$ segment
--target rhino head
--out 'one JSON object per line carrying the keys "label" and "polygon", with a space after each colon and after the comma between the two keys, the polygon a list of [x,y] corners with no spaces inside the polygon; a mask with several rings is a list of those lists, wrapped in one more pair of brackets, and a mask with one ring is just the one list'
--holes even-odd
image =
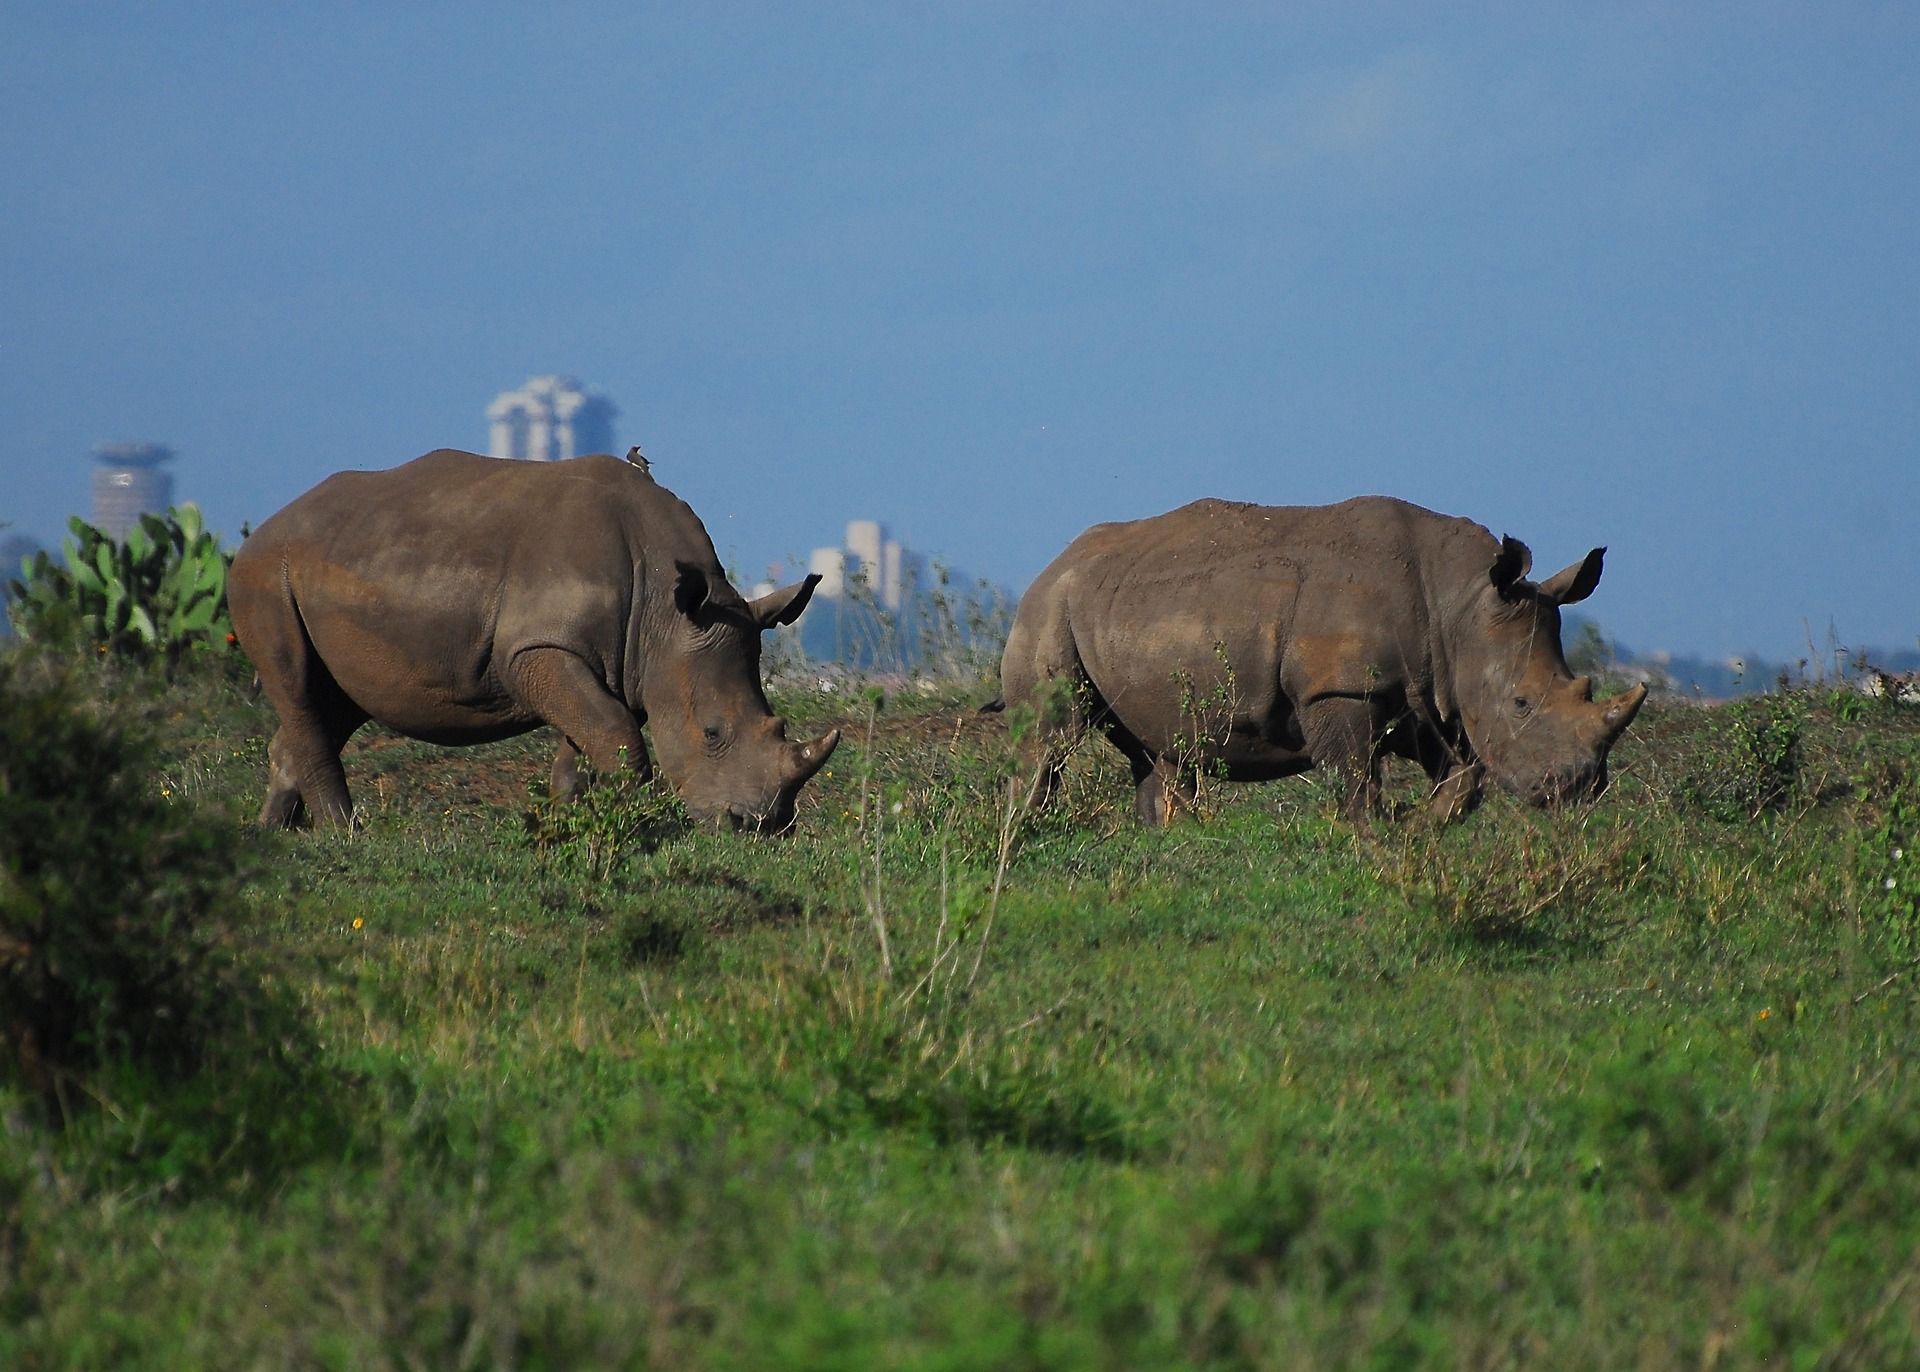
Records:
{"label": "rhino head", "polygon": [[1605,548],[1595,548],[1583,560],[1537,584],[1526,579],[1532,556],[1525,544],[1507,536],[1484,578],[1472,592],[1463,642],[1454,644],[1456,694],[1467,735],[1481,763],[1502,785],[1530,803],[1545,806],[1596,799],[1606,787],[1608,752],[1636,716],[1647,694],[1644,684],[1602,702],[1593,700],[1591,678],[1573,676],[1562,653],[1560,608],[1590,596],[1601,577]]}
{"label": "rhino head", "polygon": [[652,746],[662,770],[695,818],[724,827],[782,834],[792,826],[799,789],[825,764],[839,742],[838,729],[803,745],[787,741],[785,721],[772,712],[761,685],[761,631],[797,620],[821,578],[817,575],[749,602],[726,581],[695,564],[678,561],[670,605],[666,606],[665,651],[652,654],[643,688]]}

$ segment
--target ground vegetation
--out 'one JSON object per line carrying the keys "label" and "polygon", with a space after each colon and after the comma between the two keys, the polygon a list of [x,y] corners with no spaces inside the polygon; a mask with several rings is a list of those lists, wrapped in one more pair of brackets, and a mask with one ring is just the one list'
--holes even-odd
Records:
{"label": "ground vegetation", "polygon": [[[1080,747],[1046,813],[1022,812],[1017,713],[979,714],[990,684],[775,693],[783,714],[844,729],[842,750],[802,794],[795,836],[764,841],[696,829],[667,796],[605,779],[571,811],[541,795],[550,736],[456,752],[365,729],[345,753],[362,823],[353,831],[252,835],[272,712],[217,663],[160,680],[97,654],[76,665],[9,668],[6,711],[41,711],[3,758],[6,805],[34,786],[87,797],[35,855],[7,836],[0,974],[13,975],[28,919],[63,910],[87,930],[63,971],[101,1027],[60,1061],[65,1101],[11,1055],[0,1089],[0,1361],[7,1367],[861,1368],[1883,1367],[1920,1359],[1920,710],[1809,690],[1737,708],[1651,703],[1615,752],[1613,787],[1595,807],[1543,814],[1496,796],[1463,825],[1429,823],[1411,770],[1389,776],[1399,819],[1356,830],[1314,777],[1231,789],[1164,831],[1134,825],[1125,762],[1099,741]],[[137,1028],[91,976],[122,946],[115,918],[181,990]],[[5,1027],[28,1004],[6,981]],[[21,768],[38,735],[58,757]]]}

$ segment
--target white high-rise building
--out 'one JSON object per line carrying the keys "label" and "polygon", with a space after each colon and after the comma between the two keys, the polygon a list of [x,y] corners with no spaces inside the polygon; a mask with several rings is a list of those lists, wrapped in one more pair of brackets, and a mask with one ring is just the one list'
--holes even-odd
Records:
{"label": "white high-rise building", "polygon": [[533,377],[520,389],[501,393],[485,411],[491,425],[489,453],[495,457],[537,461],[561,461],[583,454],[613,452],[613,420],[619,410],[606,396],[585,390],[572,378],[549,375]]}
{"label": "white high-rise building", "polygon": [[126,442],[101,444],[94,451],[95,466],[91,483],[93,525],[121,542],[143,513],[164,514],[172,504],[172,477],[160,467],[174,456],[172,449],[158,443]]}
{"label": "white high-rise building", "polygon": [[808,572],[821,576],[821,580],[814,591],[817,596],[836,598],[844,594],[848,559],[845,551],[837,548],[818,548],[811,553]]}
{"label": "white high-rise building", "polygon": [[895,612],[902,607],[912,581],[921,571],[919,559],[896,540],[887,537],[883,524],[872,520],[854,520],[848,524],[843,548],[818,548],[811,553],[809,570],[823,577],[814,595],[831,599],[844,595],[848,579],[862,575],[881,607]]}

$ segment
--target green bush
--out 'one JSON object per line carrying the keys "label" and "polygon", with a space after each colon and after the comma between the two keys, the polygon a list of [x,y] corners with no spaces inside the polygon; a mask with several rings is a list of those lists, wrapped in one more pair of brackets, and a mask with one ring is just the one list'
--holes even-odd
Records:
{"label": "green bush", "polygon": [[[544,856],[581,868],[599,880],[606,880],[626,858],[654,853],[663,844],[692,830],[691,816],[661,779],[641,779],[631,769],[623,768],[609,775],[593,775],[588,786],[570,801],[548,801],[524,813],[525,830],[530,844]],[[544,797],[544,783],[535,783],[539,796]]]}
{"label": "green bush", "polygon": [[1679,796],[1713,818],[1729,824],[1753,820],[1770,811],[1783,810],[1800,792],[1802,743],[1807,714],[1806,703],[1796,695],[1782,694],[1746,697],[1723,707],[1710,727],[1714,745],[1707,763],[1680,785]]}
{"label": "green bush", "polygon": [[88,1097],[101,1097],[109,1080],[140,1090],[201,1079],[226,1067],[298,1067],[303,1037],[298,1016],[235,945],[238,837],[233,826],[203,818],[160,790],[154,749],[137,725],[123,723],[102,703],[85,701],[71,679],[44,662],[0,657],[0,1085],[24,1089],[69,1109]]}
{"label": "green bush", "polygon": [[58,566],[43,549],[22,562],[22,579],[9,582],[10,615],[23,641],[69,651],[92,648],[164,658],[170,665],[189,651],[226,652],[232,647],[232,630],[227,608],[227,577],[231,556],[203,526],[199,510],[190,505],[170,510],[164,518],[144,514],[121,543],[75,516],[64,544],[66,567]]}

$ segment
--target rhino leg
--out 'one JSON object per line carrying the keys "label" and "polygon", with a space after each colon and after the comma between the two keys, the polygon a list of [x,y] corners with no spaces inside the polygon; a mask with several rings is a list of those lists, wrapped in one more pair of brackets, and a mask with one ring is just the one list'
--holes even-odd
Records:
{"label": "rhino leg", "polygon": [[1013,800],[1031,811],[1039,811],[1050,805],[1056,793],[1067,756],[1085,734],[1092,695],[1089,683],[1077,675],[1050,676],[1022,694],[1034,713],[1029,736],[1020,750],[1020,771],[1010,783]]}
{"label": "rhino leg", "polygon": [[626,704],[609,692],[596,673],[581,658],[557,648],[536,648],[522,651],[511,660],[508,673],[509,689],[522,708],[559,729],[563,736],[550,778],[556,798],[575,793],[581,784],[575,760],[583,752],[597,771],[612,772],[624,764],[636,771],[643,780],[651,776],[651,765],[639,722]]}
{"label": "rhino leg", "polygon": [[1364,698],[1328,696],[1310,702],[1299,713],[1309,755],[1316,766],[1333,774],[1339,780],[1341,813],[1352,822],[1364,824],[1383,810],[1380,740],[1382,732],[1373,701]]}
{"label": "rhino leg", "polygon": [[1429,806],[1436,819],[1443,824],[1449,824],[1462,819],[1481,803],[1481,776],[1478,767],[1464,763],[1457,765],[1435,784],[1429,799]]}
{"label": "rhino leg", "polygon": [[282,723],[269,746],[269,790],[258,821],[265,827],[290,827],[298,822],[304,809],[318,824],[344,826],[352,823],[352,805],[340,757],[345,742],[367,717],[344,709],[324,715],[293,707],[280,707]]}
{"label": "rhino leg", "polygon": [[556,751],[549,778],[549,796],[556,801],[572,800],[584,786],[584,779],[577,765],[580,751],[572,739],[563,735]]}
{"label": "rhino leg", "polygon": [[263,827],[292,828],[300,821],[305,809],[297,776],[288,761],[283,740],[285,730],[279,730],[269,745],[269,776],[268,791],[257,822]]}
{"label": "rhino leg", "polygon": [[299,821],[303,809],[317,824],[343,826],[352,824],[352,805],[340,757],[345,742],[370,717],[344,693],[309,647],[291,671],[263,674],[264,689],[282,722],[269,746],[269,787],[258,822],[265,826],[290,827]]}
{"label": "rhino leg", "polygon": [[1191,809],[1195,798],[1195,787],[1191,773],[1170,759],[1150,757],[1143,752],[1136,756],[1130,755],[1136,790],[1134,809],[1136,820],[1146,827],[1162,827],[1184,809]]}
{"label": "rhino leg", "polygon": [[1056,792],[1065,758],[1086,730],[1092,698],[1091,686],[1076,647],[1062,586],[1036,583],[1029,591],[1011,628],[1002,662],[1003,696],[1010,706],[1025,706],[1034,712],[1030,730],[1020,750],[1020,773],[1010,785],[1010,800],[1034,811],[1048,806]]}

